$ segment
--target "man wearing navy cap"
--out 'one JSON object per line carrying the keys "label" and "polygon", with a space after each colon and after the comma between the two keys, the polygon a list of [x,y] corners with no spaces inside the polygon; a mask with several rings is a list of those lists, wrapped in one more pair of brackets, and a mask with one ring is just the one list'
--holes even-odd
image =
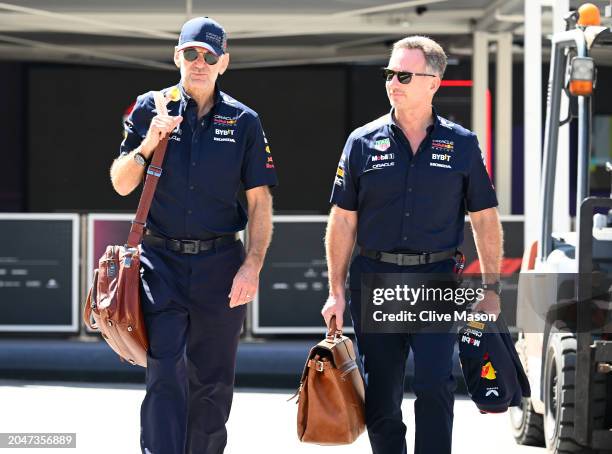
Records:
{"label": "man wearing navy cap", "polygon": [[[156,114],[152,91],[139,96],[125,127],[126,136],[111,170],[112,185],[119,194],[127,195],[140,184],[155,147],[167,133],[169,140],[161,177],[152,202],[142,246],[142,303],[150,345],[147,357],[146,395],[141,408],[141,450],[149,454],[222,453],[227,441],[226,425],[232,401],[236,353],[247,304],[252,300],[258,287],[259,275],[272,232],[272,200],[269,189],[277,183],[272,156],[257,113],[219,90],[217,79],[229,66],[225,29],[211,18],[199,17],[184,23],[173,58],[181,74],[179,85],[162,90],[168,100],[168,115]],[[248,226],[249,246],[246,252],[237,235],[247,225],[247,212],[237,198],[243,187],[248,204]]]}
{"label": "man wearing navy cap", "polygon": [[419,454],[446,454],[451,452],[453,412],[455,382],[452,373],[452,358],[456,337],[451,333],[376,334],[362,330],[360,282],[362,273],[454,273],[456,252],[463,240],[465,210],[469,212],[485,282],[485,297],[476,309],[495,314],[499,313],[498,284],[501,254],[501,227],[498,216],[496,196],[484,166],[476,136],[466,129],[437,115],[432,106],[432,99],[440,85],[446,65],[446,55],[440,46],[429,38],[413,36],[395,42],[388,66],[382,70],[392,112],[353,131],[346,142],[334,181],[326,240],[330,293],[322,312],[327,324],[333,315],[341,326],[345,304],[345,281],[355,240],[359,247],[359,253],[350,265],[350,309],[366,380],[366,422],[372,449],[375,454],[405,454],[407,450],[401,407],[403,395],[406,358],[412,349],[415,362],[415,379],[412,387],[416,395],[414,453]]}

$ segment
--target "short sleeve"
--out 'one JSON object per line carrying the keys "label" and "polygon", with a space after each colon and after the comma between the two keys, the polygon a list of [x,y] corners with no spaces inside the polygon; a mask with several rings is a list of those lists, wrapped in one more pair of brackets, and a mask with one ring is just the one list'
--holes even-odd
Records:
{"label": "short sleeve", "polygon": [[275,187],[278,183],[274,163],[272,156],[270,147],[266,137],[259,116],[254,116],[247,127],[246,147],[241,174],[242,180],[245,190],[261,186]]}
{"label": "short sleeve", "polygon": [[357,190],[354,177],[355,177],[351,164],[351,156],[354,160],[353,148],[355,147],[355,142],[353,138],[349,137],[346,143],[336,171],[330,202],[346,210],[356,211],[358,207],[358,203]]}
{"label": "short sleeve", "polygon": [[466,194],[466,207],[469,212],[474,212],[497,206],[498,202],[494,188],[486,169],[482,153],[479,147],[477,137],[474,135],[469,151],[470,155],[470,165],[467,177]]}
{"label": "short sleeve", "polygon": [[120,146],[120,154],[123,155],[128,153],[138,147],[146,135],[153,115],[153,113],[148,106],[148,99],[147,94],[138,97],[131,112],[128,117],[124,122],[124,138]]}

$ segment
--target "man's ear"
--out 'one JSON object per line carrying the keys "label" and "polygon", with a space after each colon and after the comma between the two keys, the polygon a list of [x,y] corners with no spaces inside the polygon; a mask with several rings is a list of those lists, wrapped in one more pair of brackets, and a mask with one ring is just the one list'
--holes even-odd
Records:
{"label": "man's ear", "polygon": [[229,53],[225,53],[225,54],[221,56],[219,63],[217,63],[221,65],[219,72],[220,75],[224,74],[228,67],[230,59],[230,55]]}
{"label": "man's ear", "polygon": [[180,57],[179,53],[176,49],[176,46],[175,49],[173,58],[174,62],[178,69],[179,67],[180,69]]}
{"label": "man's ear", "polygon": [[430,88],[434,94],[436,93],[441,85],[441,78],[438,76],[430,78],[432,81],[430,87]]}

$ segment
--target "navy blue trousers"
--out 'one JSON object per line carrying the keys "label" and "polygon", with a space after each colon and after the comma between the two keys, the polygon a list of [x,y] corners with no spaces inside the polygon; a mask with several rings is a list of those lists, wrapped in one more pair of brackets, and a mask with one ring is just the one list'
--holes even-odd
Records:
{"label": "navy blue trousers", "polygon": [[141,449],[144,454],[217,454],[223,452],[227,439],[226,425],[232,403],[237,346],[246,311],[245,305],[230,309],[228,296],[235,275],[244,260],[245,252],[241,241],[195,255],[188,255],[143,245],[141,298],[150,347],[147,357],[146,382],[146,395],[141,407]]}
{"label": "navy blue trousers", "polygon": [[408,354],[413,351],[415,366],[415,376],[412,387],[416,395],[414,406],[415,420],[415,431],[414,454],[446,454],[451,453],[455,380],[452,373],[452,361],[456,335],[424,332],[401,334],[378,334],[364,333],[361,328],[361,273],[452,273],[455,263],[453,259],[428,265],[404,266],[383,263],[358,255],[350,266],[350,309],[357,340],[359,354],[363,365],[366,388],[365,399],[366,423],[373,454],[407,454],[406,427],[402,420],[401,404],[403,397],[405,370]]}

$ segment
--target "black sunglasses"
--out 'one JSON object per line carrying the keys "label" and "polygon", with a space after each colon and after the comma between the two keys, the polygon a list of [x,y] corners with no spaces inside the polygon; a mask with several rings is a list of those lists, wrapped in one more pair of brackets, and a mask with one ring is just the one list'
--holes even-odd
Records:
{"label": "black sunglasses", "polygon": [[219,61],[219,57],[214,54],[210,52],[200,52],[195,48],[187,48],[183,50],[183,54],[186,61],[192,62],[197,60],[199,54],[203,54],[204,61],[209,65],[215,65]]}
{"label": "black sunglasses", "polygon": [[416,73],[405,71],[395,71],[388,68],[382,68],[382,74],[383,78],[387,81],[391,81],[395,75],[397,75],[398,81],[403,84],[409,84],[411,81],[413,76],[419,76],[436,77],[436,75],[424,73]]}

